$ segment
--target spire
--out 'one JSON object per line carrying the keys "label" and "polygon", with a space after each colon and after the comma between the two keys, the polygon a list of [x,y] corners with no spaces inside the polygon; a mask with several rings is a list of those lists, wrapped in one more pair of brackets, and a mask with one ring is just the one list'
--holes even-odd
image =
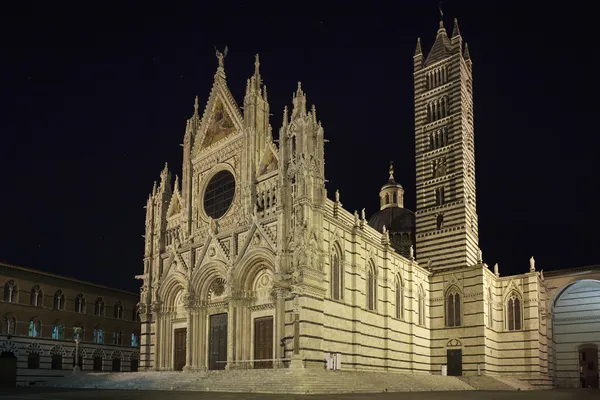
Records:
{"label": "spire", "polygon": [[389,164],[389,178],[390,180],[394,180],[394,174],[393,161],[390,161]]}
{"label": "spire", "polygon": [[460,36],[460,32],[457,18],[454,18],[454,25],[453,29],[452,38],[454,38]]}
{"label": "spire", "polygon": [[266,103],[267,99],[267,87],[265,84],[263,87],[263,99]]}
{"label": "spire", "polygon": [[179,180],[178,175],[175,176],[174,191],[177,192],[179,191]]}
{"label": "spire", "polygon": [[194,116],[197,117],[198,117],[199,102],[198,97],[198,96],[195,97],[194,108]]}
{"label": "spire", "polygon": [[417,40],[417,43],[415,53],[414,55],[417,56],[422,55],[422,49],[421,45],[420,36]]}
{"label": "spire", "polygon": [[258,76],[260,75],[259,70],[260,65],[259,58],[259,54],[256,54],[255,57],[255,75]]}
{"label": "spire", "polygon": [[284,105],[283,118],[283,125],[286,126],[288,122],[288,109],[287,104],[285,107]]}
{"label": "spire", "polygon": [[306,115],[306,96],[301,87],[301,82],[298,82],[297,90],[293,96],[293,107],[291,119],[292,121],[298,118]]}
{"label": "spire", "polygon": [[[425,61],[425,65],[428,65],[444,59],[452,54],[453,47],[444,27],[443,20],[440,20],[438,29],[435,41],[430,50],[427,56]],[[440,12],[443,17],[443,15],[440,8]]]}

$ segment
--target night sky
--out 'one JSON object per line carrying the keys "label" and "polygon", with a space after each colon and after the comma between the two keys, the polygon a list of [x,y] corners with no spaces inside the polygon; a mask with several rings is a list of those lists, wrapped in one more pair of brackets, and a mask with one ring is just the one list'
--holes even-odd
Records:
{"label": "night sky", "polygon": [[[2,11],[1,95],[2,101],[0,169],[3,173],[0,201],[0,259],[6,262],[138,292],[140,283],[132,277],[142,272],[145,201],[165,162],[180,175],[184,130],[197,94],[204,109],[217,65],[214,47],[230,49],[225,64],[229,89],[241,106],[247,78],[253,74],[254,53],[260,54],[262,76],[268,88],[274,135],[278,135],[284,105],[289,105],[299,80],[325,129],[327,187],[330,199],[339,188],[343,206],[351,212],[366,206],[367,218],[379,208],[378,190],[387,180],[388,161],[395,160],[396,178],[406,189],[405,207],[415,210],[415,180],[412,58],[419,35],[427,53],[438,29],[439,14],[436,1],[407,0],[396,6],[360,2],[361,8],[348,8],[349,2],[283,3],[289,10],[222,2],[208,9],[203,2],[152,7],[148,2],[115,7],[106,2],[99,6],[26,2]],[[499,263],[501,276],[529,271],[528,257],[535,256],[537,269],[551,270],[599,263],[598,163],[599,135],[595,120],[598,114],[598,20],[589,2],[518,2],[466,1],[450,0],[443,4],[445,25],[450,35],[455,15],[473,60],[474,84],[477,202],[481,246],[486,264]]]}

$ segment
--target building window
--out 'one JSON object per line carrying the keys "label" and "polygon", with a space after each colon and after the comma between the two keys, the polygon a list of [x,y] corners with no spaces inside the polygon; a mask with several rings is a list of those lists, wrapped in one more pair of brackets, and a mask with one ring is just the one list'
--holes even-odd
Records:
{"label": "building window", "polygon": [[507,297],[507,327],[509,331],[520,330],[522,329],[522,321],[521,314],[522,316],[521,307],[521,303],[519,295],[514,291]]}
{"label": "building window", "polygon": [[436,228],[437,230],[441,230],[443,226],[443,222],[444,218],[443,214],[438,214],[436,217]]}
{"label": "building window", "polygon": [[433,160],[432,163],[433,177],[436,178],[446,175],[446,159],[445,157],[441,157],[441,158]]}
{"label": "building window", "polygon": [[133,354],[132,357],[130,361],[130,371],[132,372],[136,372],[138,371],[138,367],[139,361],[137,358],[133,358]]}
{"label": "building window", "polygon": [[73,340],[76,342],[80,342],[84,340],[84,331],[80,323],[77,323],[73,328]]}
{"label": "building window", "polygon": [[138,336],[136,333],[132,333],[131,336],[131,346],[134,347],[138,347],[139,343]]}
{"label": "building window", "polygon": [[93,343],[102,344],[103,342],[103,332],[102,328],[98,327],[95,327],[93,333]]}
{"label": "building window", "polygon": [[118,331],[113,332],[113,345],[122,345],[122,331],[118,330]]}
{"label": "building window", "polygon": [[36,321],[35,319],[31,319],[29,325],[28,332],[28,336],[31,337],[40,337],[41,335],[41,330],[42,326],[40,321]]}
{"label": "building window", "polygon": [[35,307],[40,307],[42,306],[43,294],[41,289],[39,285],[36,285],[32,288],[31,293],[30,300],[30,304]]}
{"label": "building window", "polygon": [[75,312],[80,313],[85,313],[85,299],[82,294],[78,294],[75,299]]}
{"label": "building window", "polygon": [[65,296],[62,291],[60,289],[55,292],[54,297],[54,309],[57,310],[64,310],[65,304]]}
{"label": "building window", "polygon": [[4,286],[4,301],[10,303],[16,303],[18,300],[18,287],[14,281],[15,280],[11,280],[7,282],[6,282]]}
{"label": "building window", "polygon": [[5,316],[3,320],[2,334],[3,333],[7,335],[15,335],[16,333],[16,318],[9,316]]}
{"label": "building window", "polygon": [[366,289],[367,297],[367,310],[375,310],[377,307],[377,273],[376,268],[373,263],[369,263],[367,275],[367,291]]}
{"label": "building window", "polygon": [[448,293],[446,297],[446,326],[451,327],[456,327],[461,326],[461,304],[460,295],[457,289],[453,287]]}
{"label": "building window", "polygon": [[139,310],[136,308],[138,307],[134,307],[132,311],[132,320],[137,322],[141,322],[140,313],[139,315]]}
{"label": "building window", "polygon": [[399,276],[396,278],[395,289],[395,311],[397,319],[404,319],[404,294],[402,282]]}
{"label": "building window", "polygon": [[53,326],[52,335],[52,339],[59,340],[63,340],[64,338],[64,326],[65,325],[60,322],[56,322]]}
{"label": "building window", "polygon": [[103,299],[100,297],[96,300],[95,305],[95,315],[100,316],[104,316],[105,306]]}
{"label": "building window", "polygon": [[30,369],[39,369],[40,363],[40,357],[39,353],[29,353],[28,355],[28,359],[27,368]]}
{"label": "building window", "polygon": [[417,310],[418,324],[422,326],[425,326],[425,294],[423,289],[422,286],[419,286],[418,293],[418,301]]}
{"label": "building window", "polygon": [[331,269],[330,273],[331,277],[331,295],[332,299],[337,300],[341,300],[343,297],[343,287],[344,289],[343,280],[344,273],[343,270],[343,263],[341,259],[340,254],[339,247],[335,243],[331,260]]}
{"label": "building window", "polygon": [[435,199],[435,205],[438,206],[443,205],[445,201],[445,191],[444,187],[437,187],[439,188],[435,188],[435,193],[434,191]]}
{"label": "building window", "polygon": [[488,289],[488,327],[492,328],[493,326],[493,307],[491,291],[492,290]]}
{"label": "building window", "polygon": [[121,303],[119,302],[116,303],[114,307],[114,318],[121,319],[123,318],[123,307]]}

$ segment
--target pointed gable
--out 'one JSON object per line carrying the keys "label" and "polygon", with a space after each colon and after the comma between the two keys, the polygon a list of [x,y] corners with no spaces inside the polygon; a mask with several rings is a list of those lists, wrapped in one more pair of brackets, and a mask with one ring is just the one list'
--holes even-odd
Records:
{"label": "pointed gable", "polygon": [[223,140],[243,131],[243,117],[239,108],[228,88],[225,79],[224,71],[220,67],[215,76],[213,86],[210,93],[195,142],[193,152],[195,154],[214,145]]}
{"label": "pointed gable", "polygon": [[259,176],[268,174],[278,169],[278,160],[276,155],[270,145],[266,147],[265,152],[262,160],[260,164],[259,172]]}
{"label": "pointed gable", "polygon": [[210,118],[200,149],[201,150],[209,147],[234,133],[236,128],[228,112],[225,108],[221,99],[218,99],[215,103]]}

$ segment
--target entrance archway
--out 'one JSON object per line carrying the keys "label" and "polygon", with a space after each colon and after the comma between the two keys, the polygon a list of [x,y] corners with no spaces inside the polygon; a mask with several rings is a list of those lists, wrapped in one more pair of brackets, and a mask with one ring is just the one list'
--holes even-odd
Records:
{"label": "entrance archway", "polygon": [[600,280],[585,279],[570,283],[557,293],[552,305],[553,359],[557,387],[575,387],[598,388],[599,384],[598,369],[598,348],[600,344],[600,299]]}

